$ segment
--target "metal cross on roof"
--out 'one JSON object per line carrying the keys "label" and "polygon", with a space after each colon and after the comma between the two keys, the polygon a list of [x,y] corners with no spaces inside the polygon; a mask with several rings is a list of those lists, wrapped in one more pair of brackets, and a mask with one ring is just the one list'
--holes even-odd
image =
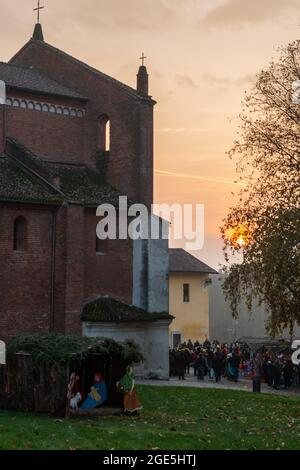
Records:
{"label": "metal cross on roof", "polygon": [[37,23],[40,23],[40,10],[44,9],[45,8],[44,6],[40,6],[40,0],[38,0],[38,4],[37,8],[34,8],[33,11],[37,11]]}
{"label": "metal cross on roof", "polygon": [[140,59],[142,62],[143,67],[144,65],[145,58],[146,60],[147,58],[144,54],[143,52],[142,55],[140,58]]}

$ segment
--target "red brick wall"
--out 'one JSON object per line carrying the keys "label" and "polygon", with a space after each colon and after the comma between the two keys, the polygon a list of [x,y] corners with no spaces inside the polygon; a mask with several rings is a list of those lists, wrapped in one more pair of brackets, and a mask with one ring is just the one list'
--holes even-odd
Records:
{"label": "red brick wall", "polygon": [[[107,177],[109,182],[133,199],[139,202],[143,202],[149,205],[153,199],[153,106],[150,102],[140,100],[113,82],[107,80],[92,72],[87,68],[59,54],[37,42],[33,41],[14,58],[14,63],[27,66],[33,66],[59,82],[89,98],[87,109],[85,135],[85,155],[89,160],[91,167],[102,161],[97,152],[99,148],[99,120],[101,115],[107,115],[111,121],[111,149],[109,161],[107,165]],[[49,141],[46,146],[53,144],[53,140],[49,134]]]}
{"label": "red brick wall", "polygon": [[[80,315],[83,304],[98,295],[111,295],[132,304],[133,250],[131,240],[109,240],[102,243],[103,255],[96,254],[96,226],[99,220],[96,216],[96,210],[75,206],[63,207],[58,210],[49,207],[8,204],[2,203],[0,207],[0,326],[0,338],[5,340],[18,334],[53,330],[59,332],[63,332],[82,335]],[[27,248],[25,252],[14,252],[13,247],[13,234],[14,222],[17,216],[23,216],[27,222]],[[56,247],[54,262],[52,255],[54,245]],[[52,295],[51,285],[55,286]]]}
{"label": "red brick wall", "polygon": [[84,299],[84,276],[85,242],[84,208],[77,206],[69,206],[67,210],[66,241],[66,295],[65,299],[66,319],[66,333],[81,334],[82,330],[80,315]]}
{"label": "red brick wall", "polygon": [[55,241],[55,266],[54,301],[54,308],[53,329],[57,332],[65,332],[66,324],[65,312],[66,308],[66,270],[67,250],[66,239],[67,217],[67,208],[63,207],[58,210],[55,215],[55,232],[56,236]]}
{"label": "red brick wall", "polygon": [[[1,228],[0,243],[0,337],[6,339],[19,333],[49,331],[50,315],[51,249],[51,239],[52,211],[39,208],[19,208],[14,205],[0,205],[0,224]],[[13,233],[14,221],[19,215],[27,219],[27,252],[13,252]]]}
{"label": "red brick wall", "polygon": [[[6,106],[6,133],[7,137],[13,137],[32,151],[38,155],[50,161],[66,161],[76,163],[88,164],[88,160],[85,158],[84,149],[84,140],[85,118],[81,118],[59,115],[51,113]],[[57,104],[57,100],[52,103]],[[36,97],[35,100],[40,101]]]}
{"label": "red brick wall", "polygon": [[99,295],[110,295],[115,296],[130,304],[132,303],[133,264],[133,245],[131,240],[107,240],[99,242],[103,253],[100,255],[96,253],[96,226],[100,219],[96,215],[95,209],[86,209],[85,214],[85,256],[84,293],[85,301]]}

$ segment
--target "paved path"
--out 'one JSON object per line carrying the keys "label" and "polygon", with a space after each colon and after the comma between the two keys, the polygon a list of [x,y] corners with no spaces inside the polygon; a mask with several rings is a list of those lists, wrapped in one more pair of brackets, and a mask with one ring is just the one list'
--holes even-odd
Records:
{"label": "paved path", "polygon": [[[137,380],[136,383],[141,384],[159,386],[174,386],[185,387],[204,388],[219,389],[240,390],[245,391],[252,392],[252,381],[247,379],[240,379],[237,383],[229,381],[223,377],[221,382],[217,383],[210,381],[206,377],[204,381],[198,381],[194,375],[187,375],[185,380],[183,381],[173,377],[169,380]],[[287,391],[283,389],[278,390],[268,387],[266,383],[261,383],[261,391],[264,393],[288,396],[295,396],[300,398],[300,388],[296,389]]]}

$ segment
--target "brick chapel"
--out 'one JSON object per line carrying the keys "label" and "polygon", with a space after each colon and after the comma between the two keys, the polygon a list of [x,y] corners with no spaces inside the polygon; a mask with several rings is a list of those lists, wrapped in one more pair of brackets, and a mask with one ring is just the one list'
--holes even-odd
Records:
{"label": "brick chapel", "polygon": [[0,62],[0,79],[6,91],[5,103],[0,105],[0,219],[1,223],[0,246],[0,337],[5,340],[18,334],[46,331],[83,334],[82,316],[85,311],[98,312],[100,322],[130,322],[142,320],[147,312],[166,312],[168,308],[168,247],[161,244],[158,250],[141,243],[134,247],[133,240],[98,240],[96,236],[96,208],[103,203],[118,204],[119,195],[127,195],[128,199],[150,206],[153,201],[153,114],[155,102],[149,95],[147,69],[143,64],[138,71],[136,89],[129,87],[45,42],[41,24],[37,22],[32,38],[6,63]]}

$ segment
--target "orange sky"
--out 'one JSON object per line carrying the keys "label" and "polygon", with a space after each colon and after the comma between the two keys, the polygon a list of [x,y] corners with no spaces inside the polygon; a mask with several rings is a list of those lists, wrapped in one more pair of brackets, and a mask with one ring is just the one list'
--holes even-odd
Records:
{"label": "orange sky", "polygon": [[[236,179],[235,166],[225,154],[236,136],[240,103],[245,89],[249,89],[257,73],[268,64],[271,58],[277,56],[277,47],[299,37],[300,19],[300,0],[109,0],[41,0],[46,7],[41,16],[46,41],[134,87],[141,52],[145,51],[150,79],[151,94],[157,100],[155,126],[156,131],[155,140],[155,202],[205,203],[205,225],[206,235],[204,249],[195,254],[215,268],[223,260],[218,228],[229,207],[235,200],[231,193],[239,188],[231,183]],[[15,2],[0,0],[1,14],[0,44],[1,49],[0,60],[7,61],[31,36],[35,20],[32,10],[37,4],[37,0],[19,0]]]}

